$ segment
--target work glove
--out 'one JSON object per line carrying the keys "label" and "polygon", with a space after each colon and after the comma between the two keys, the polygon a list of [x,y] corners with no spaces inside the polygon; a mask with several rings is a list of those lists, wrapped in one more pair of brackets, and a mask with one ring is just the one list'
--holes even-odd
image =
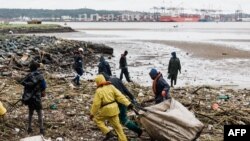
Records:
{"label": "work glove", "polygon": [[171,76],[169,72],[168,75],[167,79],[171,79]]}
{"label": "work glove", "polygon": [[133,99],[132,102],[135,108],[137,109],[141,107],[141,104],[136,101],[136,99]]}
{"label": "work glove", "polygon": [[94,116],[92,115],[90,115],[89,119],[90,117],[90,120],[93,120]]}
{"label": "work glove", "polygon": [[46,95],[45,91],[42,91],[41,93],[41,97],[45,97]]}
{"label": "work glove", "polygon": [[132,103],[130,104],[129,104],[127,108],[130,110],[130,109],[134,109],[132,108],[134,107]]}
{"label": "work glove", "polygon": [[137,104],[138,104],[137,100],[135,98],[134,100],[133,98],[132,103],[136,105]]}
{"label": "work glove", "polygon": [[164,97],[167,97],[168,93],[165,91],[167,90],[163,90],[161,94],[163,98]]}

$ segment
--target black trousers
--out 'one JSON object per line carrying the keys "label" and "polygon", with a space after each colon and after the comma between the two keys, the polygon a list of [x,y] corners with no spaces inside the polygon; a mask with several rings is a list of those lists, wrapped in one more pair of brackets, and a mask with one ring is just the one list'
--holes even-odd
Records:
{"label": "black trousers", "polygon": [[171,78],[171,87],[173,87],[173,82],[174,84],[175,85],[176,85],[177,79],[177,74],[172,74],[170,78]]}
{"label": "black trousers", "polygon": [[127,81],[130,82],[131,82],[129,75],[128,68],[123,68],[121,69],[120,80],[124,79],[123,78],[123,73],[125,76]]}
{"label": "black trousers", "polygon": [[44,129],[43,124],[42,113],[42,109],[38,108],[36,109],[30,106],[29,105],[29,109],[28,124],[28,128],[32,129],[32,117],[34,113],[35,109],[36,111],[38,116],[38,120],[40,128],[40,130],[43,130]]}

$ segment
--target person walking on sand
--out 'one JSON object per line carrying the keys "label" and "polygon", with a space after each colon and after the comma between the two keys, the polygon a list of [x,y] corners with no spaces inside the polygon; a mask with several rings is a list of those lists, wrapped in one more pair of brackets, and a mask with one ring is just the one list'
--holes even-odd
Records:
{"label": "person walking on sand", "polygon": [[173,87],[173,82],[174,84],[175,85],[176,85],[178,72],[178,69],[181,74],[181,66],[179,58],[176,57],[176,52],[172,52],[171,54],[172,56],[169,62],[168,69],[168,78],[171,79],[171,87]]}
{"label": "person walking on sand", "polygon": [[111,131],[105,124],[105,121],[109,121],[109,122],[112,126],[116,132],[118,136],[118,140],[121,141],[127,141],[127,138],[123,131],[123,129],[120,123],[119,118],[119,110],[117,102],[121,103],[128,107],[130,109],[134,108],[133,107],[133,106],[125,96],[111,84],[111,82],[105,80],[104,76],[102,75],[97,75],[95,79],[96,85],[97,83],[97,88],[94,97],[90,113],[91,113],[90,117],[91,121],[92,119],[100,129],[106,136],[103,141],[107,141],[115,136]]}
{"label": "person walking on sand", "polygon": [[155,104],[161,103],[162,102],[166,99],[170,99],[171,98],[170,95],[170,89],[169,85],[165,80],[163,77],[162,73],[157,71],[154,67],[153,70],[152,68],[149,74],[151,78],[153,81],[153,83],[152,88],[155,95],[154,101],[155,99]]}
{"label": "person walking on sand", "polygon": [[103,56],[100,57],[100,62],[98,66],[98,73],[101,74],[99,73],[104,73],[110,76],[112,75],[109,63],[106,61],[105,60]]}
{"label": "person walking on sand", "polygon": [[73,81],[76,85],[80,85],[80,78],[83,74],[84,73],[83,66],[84,65],[83,60],[83,48],[79,48],[77,52],[75,53],[74,58],[74,62],[73,67],[77,74],[75,78],[74,77]]}
{"label": "person walking on sand", "polygon": [[39,64],[35,62],[32,62],[29,67],[31,72],[21,81],[21,83],[24,87],[24,93],[22,97],[22,102],[26,105],[27,105],[29,110],[28,123],[28,128],[27,132],[30,133],[32,133],[32,125],[31,127],[32,122],[32,118],[34,111],[36,111],[38,115],[38,119],[40,127],[40,134],[45,134],[43,123],[42,108],[42,104],[41,97],[45,97],[46,82],[44,78],[42,73],[39,70],[38,72]]}
{"label": "person walking on sand", "polygon": [[129,73],[128,70],[127,62],[126,57],[128,53],[128,51],[125,51],[124,54],[121,55],[119,63],[120,65],[121,72],[120,76],[120,80],[124,79],[123,78],[123,73],[125,75],[126,79],[128,82],[132,82],[130,79]]}
{"label": "person walking on sand", "polygon": [[[138,137],[140,137],[141,136],[143,131],[141,129],[136,123],[128,119],[127,114],[127,107],[124,105],[118,102],[119,109],[120,111],[119,118],[122,124],[125,126],[130,130],[136,133],[137,133]],[[115,88],[117,88],[123,95],[127,96],[131,100],[133,104],[138,104],[135,98],[124,85],[120,79],[116,77],[112,76],[112,77],[109,76],[104,73],[103,74],[104,78],[105,76],[106,81],[110,81]]]}

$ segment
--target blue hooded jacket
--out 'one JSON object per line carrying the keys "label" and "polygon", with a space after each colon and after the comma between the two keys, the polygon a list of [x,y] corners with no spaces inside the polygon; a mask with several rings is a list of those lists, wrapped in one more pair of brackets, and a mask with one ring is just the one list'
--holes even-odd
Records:
{"label": "blue hooded jacket", "polygon": [[[153,90],[155,94],[155,103],[157,104],[163,101],[165,100],[163,99],[169,99],[170,97],[169,90],[170,92],[170,87],[169,85],[163,77],[162,74],[155,69],[151,69],[150,74],[149,72],[150,77],[154,80],[153,86]],[[161,93],[163,92],[161,91],[166,91],[166,95],[167,93],[166,97],[163,97]],[[154,85],[156,82],[155,91],[154,90]]]}
{"label": "blue hooded jacket", "polygon": [[101,74],[99,73],[104,73],[110,76],[112,75],[109,63],[106,61],[105,60],[103,56],[100,57],[100,62],[98,66],[98,73]]}

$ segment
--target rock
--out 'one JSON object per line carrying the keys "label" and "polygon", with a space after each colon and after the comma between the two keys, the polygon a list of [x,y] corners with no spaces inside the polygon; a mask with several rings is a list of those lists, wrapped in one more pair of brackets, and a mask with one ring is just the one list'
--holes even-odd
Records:
{"label": "rock", "polygon": [[241,125],[245,125],[247,124],[242,121],[239,121],[238,124]]}
{"label": "rock", "polygon": [[33,136],[31,137],[27,137],[20,140],[21,141],[51,141],[51,139],[44,139],[44,137],[42,136]]}
{"label": "rock", "polygon": [[55,139],[57,140],[55,141],[63,141],[65,140],[61,137],[59,137]]}
{"label": "rock", "polygon": [[71,90],[77,88],[71,83],[70,82],[69,86]]}
{"label": "rock", "polygon": [[20,129],[19,128],[15,128],[15,132],[17,135],[20,131]]}
{"label": "rock", "polygon": [[4,76],[12,76],[12,72],[2,72],[1,75]]}
{"label": "rock", "polygon": [[144,97],[145,96],[141,91],[138,95],[138,97]]}
{"label": "rock", "polygon": [[208,130],[211,131],[213,129],[213,125],[209,124],[208,126]]}
{"label": "rock", "polygon": [[[102,54],[106,54],[113,55],[113,49],[103,44],[94,44],[90,42],[79,41],[58,39],[56,37],[38,36],[11,35],[0,35],[0,45],[1,49],[0,60],[0,65],[2,65],[11,62],[9,69],[15,69],[22,70],[28,67],[32,59],[39,63],[46,64],[46,68],[41,68],[51,72],[60,72],[67,73],[72,72],[72,65],[74,52],[80,47],[84,48],[84,61],[85,65],[91,65],[96,63],[98,59],[97,56],[98,53]],[[3,73],[4,76],[9,76],[9,72],[8,74]]]}

